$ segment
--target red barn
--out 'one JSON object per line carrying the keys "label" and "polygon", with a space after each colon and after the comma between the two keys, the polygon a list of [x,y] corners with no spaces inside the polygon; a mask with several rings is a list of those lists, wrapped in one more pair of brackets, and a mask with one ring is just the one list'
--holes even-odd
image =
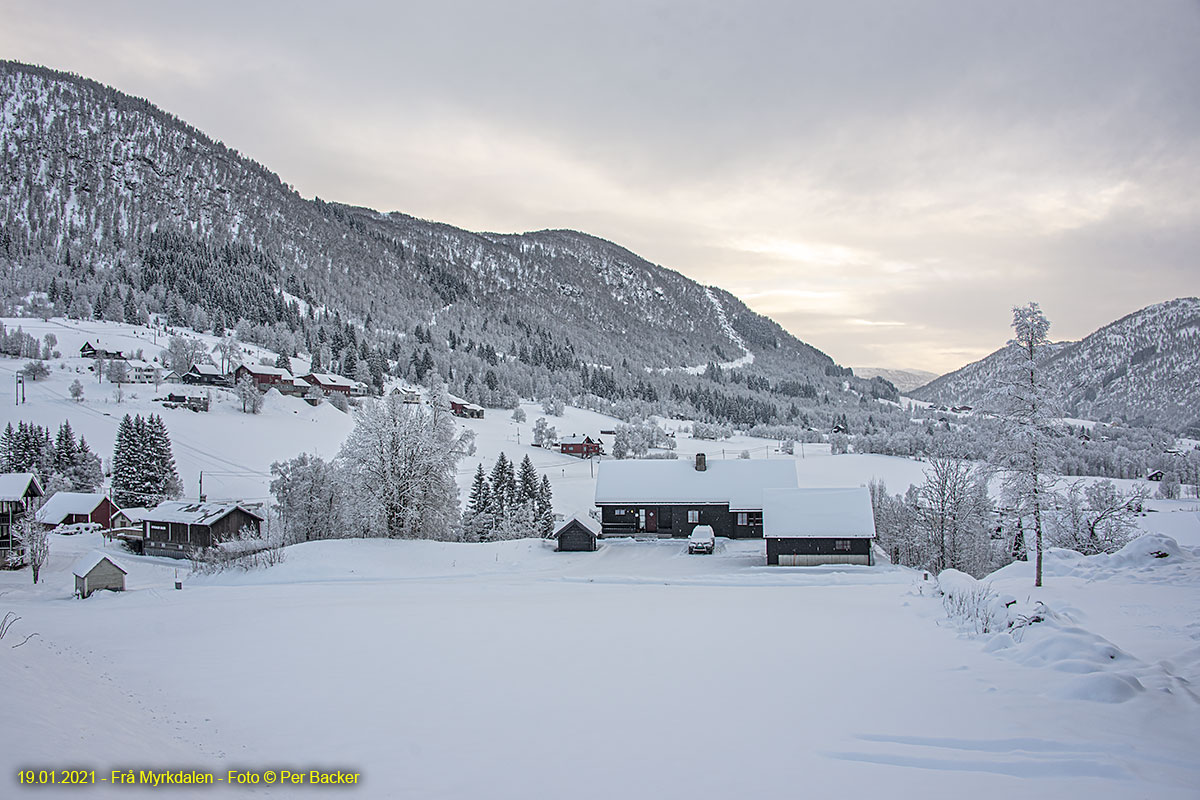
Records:
{"label": "red barn", "polygon": [[111,526],[112,516],[119,510],[108,497],[100,493],[85,493],[60,491],[53,494],[35,514],[35,519],[48,528],[81,523],[96,523],[108,530]]}

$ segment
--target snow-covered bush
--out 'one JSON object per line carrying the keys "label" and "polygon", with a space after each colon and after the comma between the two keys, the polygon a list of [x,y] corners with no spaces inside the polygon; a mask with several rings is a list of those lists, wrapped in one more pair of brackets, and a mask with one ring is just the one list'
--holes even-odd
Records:
{"label": "snow-covered bush", "polygon": [[958,622],[973,634],[987,634],[1007,629],[1011,622],[1009,610],[1012,598],[1003,598],[994,591],[989,583],[982,582],[965,573],[948,568],[937,575],[937,588],[942,593],[943,604],[948,616]]}

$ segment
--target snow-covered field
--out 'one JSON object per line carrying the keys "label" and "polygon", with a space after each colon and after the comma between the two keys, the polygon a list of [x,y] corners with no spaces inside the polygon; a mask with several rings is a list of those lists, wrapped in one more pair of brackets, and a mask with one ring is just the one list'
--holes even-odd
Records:
{"label": "snow-covered field", "polygon": [[[31,586],[29,572],[0,572],[0,611],[20,616],[0,645],[6,738],[0,768],[14,784],[17,768],[151,769],[347,770],[362,773],[358,788],[328,790],[363,797],[515,798],[565,796],[605,798],[851,797],[1196,798],[1200,782],[1200,503],[1154,500],[1138,525],[1168,539],[1141,539],[1121,554],[1087,559],[1057,550],[1048,557],[1046,587],[1034,591],[1028,564],[1011,565],[990,578],[994,589],[1028,608],[1041,599],[1055,614],[1017,640],[1007,634],[969,635],[947,616],[930,580],[912,570],[890,567],[767,568],[761,542],[722,542],[714,556],[687,556],[684,542],[606,541],[597,553],[557,553],[534,539],[478,545],[353,539],[288,547],[285,562],[267,570],[192,577],[187,563],[131,556],[93,534],[54,537],[42,584]],[[67,358],[48,379],[28,384],[26,405],[6,405],[0,423],[21,419],[55,427],[65,418],[106,458],[123,413],[163,413],[189,495],[203,470],[208,495],[267,501],[270,463],[306,451],[332,457],[354,421],[331,407],[271,395],[262,415],[244,415],[230,396],[205,415],[152,403],[153,386],[131,387],[120,405],[79,359]],[[526,453],[553,482],[556,512],[569,514],[592,506],[594,464],[529,446],[540,407],[528,404],[524,424],[497,410],[461,423],[476,432],[477,454],[459,465],[464,488],[479,461],[488,469],[501,449],[518,462]],[[830,455],[828,445],[807,445],[794,458],[801,486],[859,486],[878,476],[896,493],[923,478],[921,462],[873,455]],[[98,547],[128,568],[128,592],[73,599],[72,563]],[[148,332],[125,326],[19,320],[35,336],[52,330],[67,357],[97,331],[111,345],[153,348]],[[698,440],[679,434],[680,455],[783,457],[767,439]],[[572,407],[549,419],[562,435],[610,430],[617,420]],[[44,796],[125,796],[131,791],[104,784],[91,789],[38,789]],[[270,797],[296,797],[297,788],[261,785],[235,790]],[[66,388],[78,376],[85,384],[86,402],[73,403]],[[170,796],[209,796],[217,789],[169,789]],[[6,379],[24,362],[4,360],[0,379]]]}
{"label": "snow-covered field", "polygon": [[[609,541],[596,553],[560,554],[533,540],[480,545],[368,540],[310,543],[289,548],[285,563],[265,571],[184,578],[184,590],[173,590],[176,562],[115,555],[129,569],[128,592],[71,599],[70,563],[102,542],[95,534],[56,538],[43,585],[32,587],[26,573],[0,573],[3,607],[22,616],[4,643],[37,631],[40,635],[0,658],[6,718],[21,727],[0,754],[2,769],[59,765],[110,771],[117,768],[276,769],[340,769],[363,773],[357,795],[368,797],[865,797],[1194,797],[1200,781],[1200,706],[1193,688],[1200,675],[1200,550],[1180,549],[1167,559],[1052,556],[1040,598],[1072,620],[1023,645],[999,646],[993,637],[966,637],[949,621],[920,574],[901,568],[764,568],[761,542],[729,542],[714,556],[687,556],[681,542]],[[996,576],[997,588],[1026,600],[1034,595],[1027,565],[1016,565]],[[1107,682],[1129,674],[1143,687],[1114,697]],[[295,789],[257,787],[260,796],[293,796]],[[105,786],[88,794],[114,797],[122,792]],[[1104,641],[1119,655],[1109,666]]]}

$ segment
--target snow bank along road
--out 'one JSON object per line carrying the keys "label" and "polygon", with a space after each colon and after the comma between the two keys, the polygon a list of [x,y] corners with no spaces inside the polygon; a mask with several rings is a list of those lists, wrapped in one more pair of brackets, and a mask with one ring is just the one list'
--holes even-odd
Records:
{"label": "snow bank along road", "polygon": [[[286,563],[267,571],[185,579],[184,591],[172,591],[173,561],[127,558],[129,592],[71,600],[71,560],[100,541],[87,536],[57,537],[44,586],[27,587],[28,574],[0,574],[3,607],[23,616],[14,633],[41,634],[0,659],[9,732],[0,762],[11,777],[21,765],[58,765],[109,770],[121,767],[326,769],[362,773],[353,796],[465,798],[732,798],[859,797],[1194,798],[1200,782],[1200,716],[1195,698],[1148,689],[1121,703],[1069,698],[1060,688],[1077,676],[1004,657],[957,633],[916,572],[893,568],[763,568],[761,542],[727,542],[715,556],[686,556],[683,543],[607,542],[598,553],[558,554],[532,540],[481,545],[377,541],[320,542],[290,547]],[[1174,623],[1195,612],[1200,570],[1174,567],[1173,580],[1191,582],[1192,595],[1175,594],[1161,615]],[[1078,609],[1097,591],[1109,593],[1105,613],[1119,613],[1120,579],[1099,587],[1082,581],[1062,582]],[[219,787],[170,790],[172,796],[210,796],[243,791]],[[1142,564],[1128,580],[1146,587],[1154,564]],[[294,796],[295,789],[258,786],[255,796]],[[118,796],[122,790],[97,786],[88,796]]]}

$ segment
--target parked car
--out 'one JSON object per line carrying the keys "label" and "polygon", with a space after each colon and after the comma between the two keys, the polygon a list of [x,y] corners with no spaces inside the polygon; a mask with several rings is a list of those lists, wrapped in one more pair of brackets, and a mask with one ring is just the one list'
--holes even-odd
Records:
{"label": "parked car", "polygon": [[698,525],[693,529],[688,541],[688,554],[713,554],[715,547],[715,534],[713,528],[707,525]]}
{"label": "parked car", "polygon": [[63,535],[75,535],[83,533],[89,533],[102,530],[103,526],[98,523],[90,522],[83,523],[61,524],[55,527],[51,532]]}

